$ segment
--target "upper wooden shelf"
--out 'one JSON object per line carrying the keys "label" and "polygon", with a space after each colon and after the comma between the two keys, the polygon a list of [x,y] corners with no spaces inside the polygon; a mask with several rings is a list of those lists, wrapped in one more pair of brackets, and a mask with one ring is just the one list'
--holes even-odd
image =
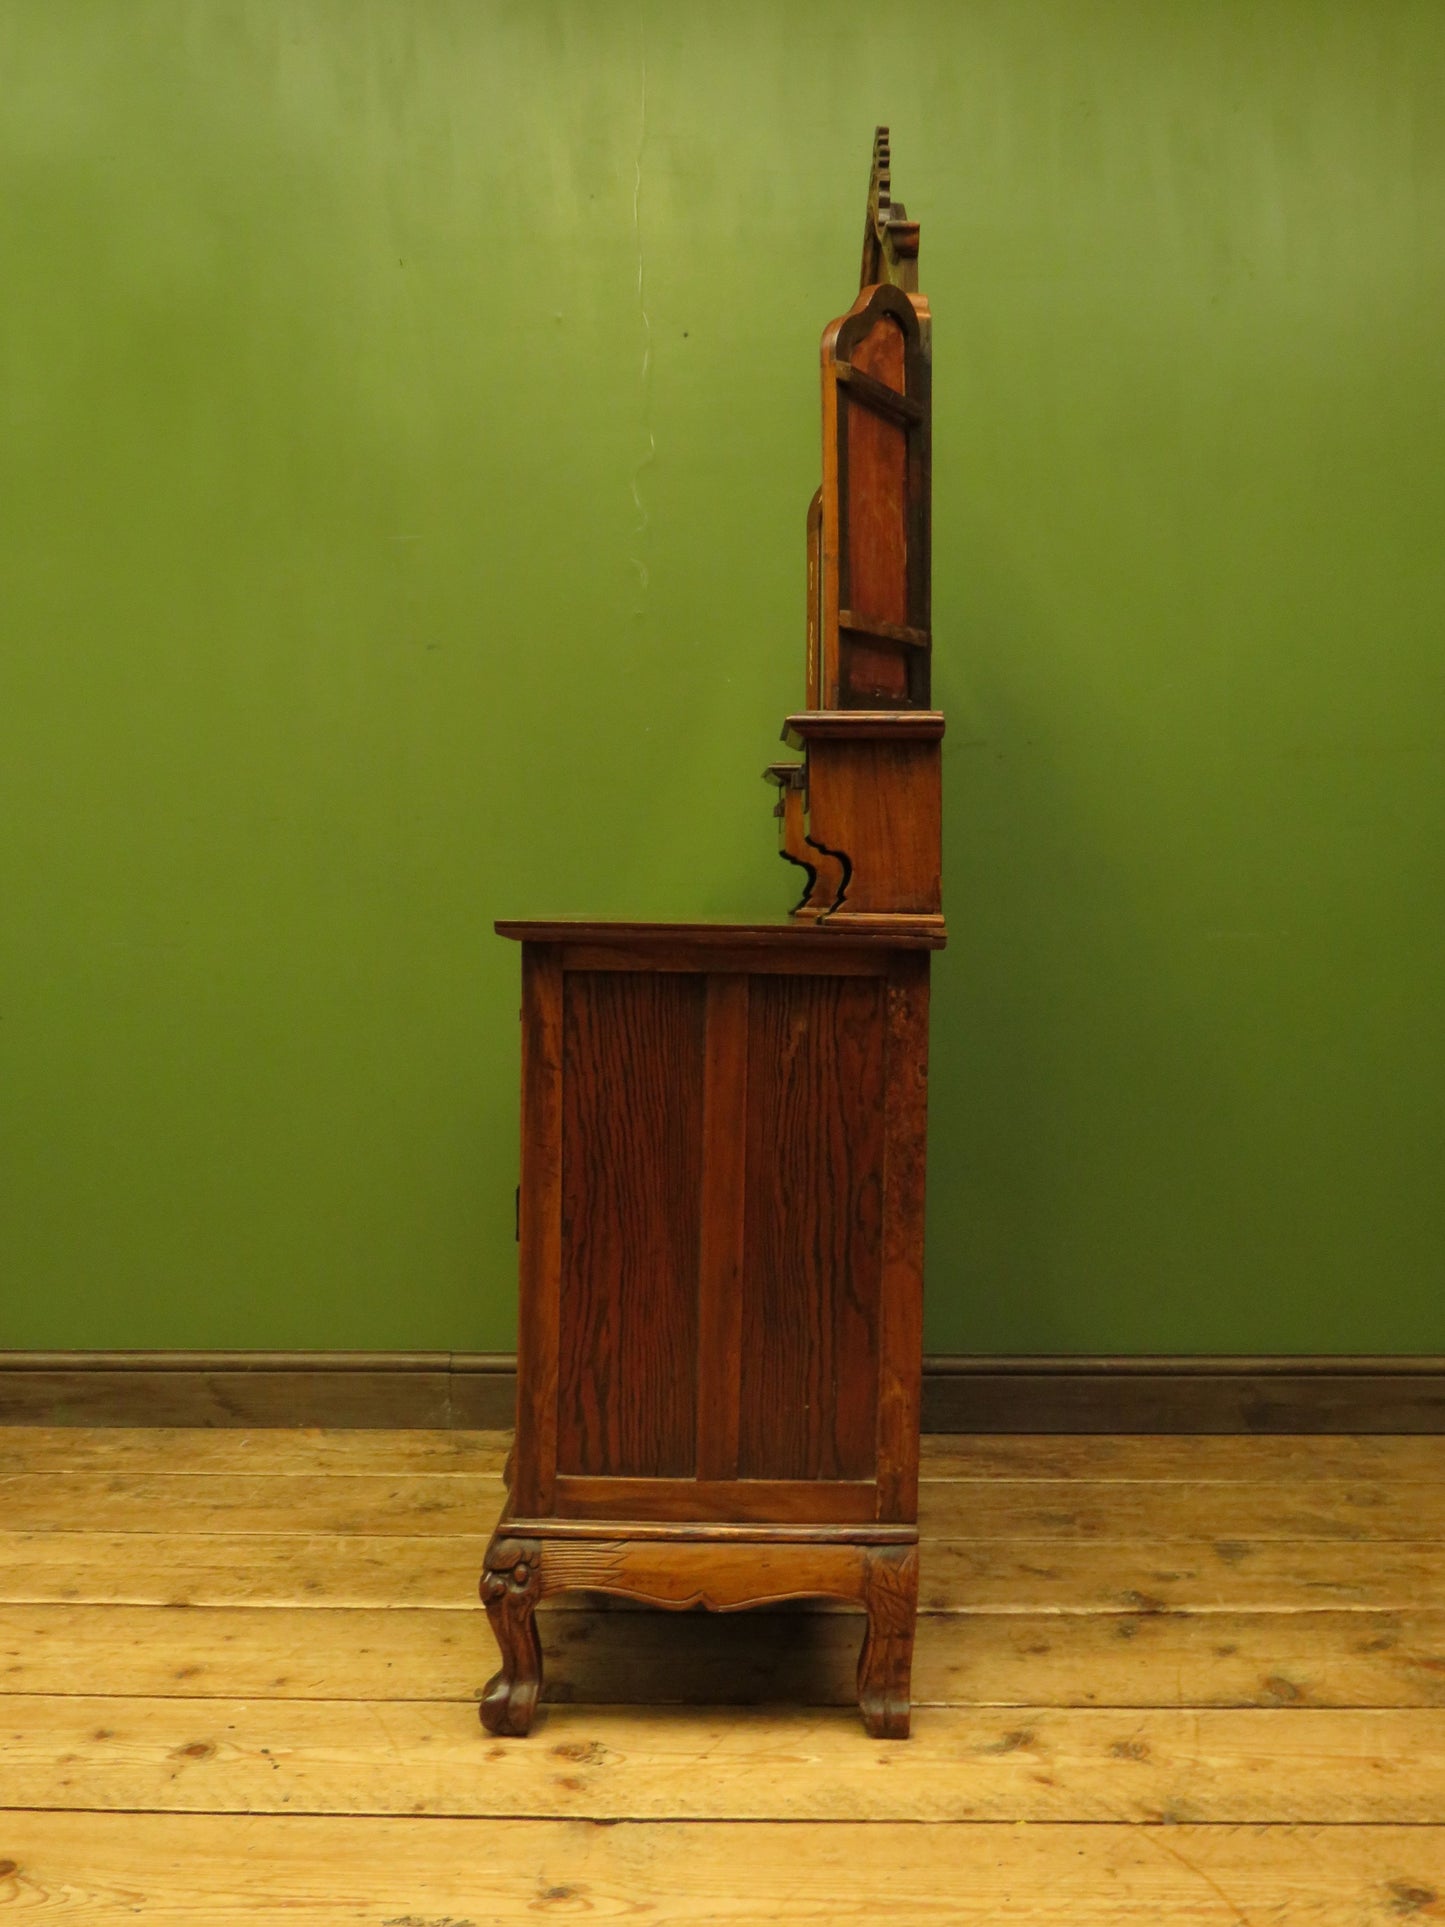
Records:
{"label": "upper wooden shelf", "polygon": [[736,924],[720,922],[623,922],[565,918],[561,919],[499,921],[493,926],[499,936],[524,942],[664,948],[681,943],[697,949],[714,946],[720,950],[756,947],[858,946],[933,950],[944,947],[944,930],[921,923],[910,927],[903,917],[878,928],[831,926],[825,921]]}
{"label": "upper wooden shelf", "polygon": [[801,749],[811,740],[899,740],[931,742],[940,740],[944,734],[945,720],[942,712],[930,710],[812,710],[793,714],[785,719],[781,740],[794,749]]}

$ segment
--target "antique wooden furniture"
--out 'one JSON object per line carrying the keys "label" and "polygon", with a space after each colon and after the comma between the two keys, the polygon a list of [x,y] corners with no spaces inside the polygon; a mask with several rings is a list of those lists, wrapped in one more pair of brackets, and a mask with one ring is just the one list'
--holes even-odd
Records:
{"label": "antique wooden furniture", "polygon": [[804,760],[772,765],[782,854],[807,874],[792,921],[765,926],[532,922],[496,926],[522,944],[523,1083],[518,1413],[507,1505],[486,1554],[481,1590],[503,1658],[480,1709],[489,1732],[526,1734],[541,1686],[537,1601],[569,1588],[608,1592],[668,1607],[738,1608],[802,1596],[857,1600],[867,1613],[857,1692],[870,1734],[906,1737],[917,1588],[917,1505],[929,955],[944,942],[940,890],[940,717],[929,704],[929,342],[927,305],[916,290],[917,229],[890,200],[887,131],[876,136],[859,299],[822,337],[823,484],[808,514],[807,709],[787,719],[784,735]]}

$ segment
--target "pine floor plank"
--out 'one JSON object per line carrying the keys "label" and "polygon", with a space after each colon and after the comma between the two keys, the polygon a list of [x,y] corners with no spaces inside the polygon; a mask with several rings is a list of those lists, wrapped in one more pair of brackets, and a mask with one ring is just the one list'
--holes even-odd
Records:
{"label": "pine floor plank", "polygon": [[[1445,1608],[1445,1546],[1440,1542],[1203,1542],[1023,1540],[928,1542],[922,1550],[922,1602],[930,1611],[985,1610],[998,1612],[1299,1611],[1301,1607],[1398,1611]],[[487,1532],[426,1537],[336,1534],[53,1532],[0,1532],[0,1603],[92,1602],[110,1604],[426,1606],[473,1610]]]}
{"label": "pine floor plank", "polygon": [[1388,1479],[1392,1484],[1445,1482],[1445,1436],[1288,1435],[977,1435],[929,1434],[921,1441],[924,1478],[1007,1479],[1087,1478],[1091,1480],[1170,1481],[1190,1484],[1282,1480],[1307,1484],[1317,1481]]}
{"label": "pine floor plank", "polygon": [[0,1694],[284,1698],[388,1700],[474,1698],[498,1664],[497,1652],[480,1605],[473,1614],[435,1609],[175,1608],[83,1605],[0,1606]]}
{"label": "pine floor plank", "polygon": [[[89,1927],[120,1921],[463,1927],[556,1915],[711,1921],[1124,1923],[1349,1924],[1445,1918],[1445,1439],[958,1439],[925,1442],[923,1589],[913,1741],[882,1746],[865,1738],[850,1702],[857,1615],[797,1611],[733,1617],[554,1607],[543,1615],[552,1694],[529,1742],[491,1742],[477,1726],[475,1697],[495,1658],[474,1585],[499,1494],[506,1434],[17,1431],[0,1448],[0,1848],[0,1905]],[[720,1710],[709,1698],[776,1703]]]}
{"label": "pine floor plank", "polygon": [[474,1705],[453,1702],[8,1698],[0,1702],[0,1807],[653,1820],[1037,1821],[1220,1824],[1445,1824],[1445,1726],[1433,1710],[917,1709],[909,1743],[883,1747],[868,1738],[851,1710],[552,1707],[526,1744],[482,1738]]}
{"label": "pine floor plank", "polygon": [[253,1472],[273,1475],[324,1472],[332,1476],[457,1472],[500,1476],[511,1441],[511,1431],[239,1428],[0,1426],[0,1473],[41,1472],[167,1472],[200,1476]]}
{"label": "pine floor plank", "polygon": [[[1094,1481],[1082,1477],[1057,1480],[934,1481],[921,1488],[919,1522],[924,1540],[1075,1540],[1183,1542],[1217,1539],[1235,1542],[1408,1542],[1445,1535],[1445,1484],[1396,1488],[1387,1480],[1213,1483]],[[470,1473],[265,1473],[252,1471],[206,1474],[118,1469],[0,1474],[0,1514],[9,1530],[153,1532],[159,1520],[176,1532],[440,1537],[488,1529],[500,1513],[506,1491],[497,1475]]]}
{"label": "pine floor plank", "polygon": [[1278,1542],[1222,1538],[1205,1542],[1020,1540],[932,1542],[922,1548],[922,1603],[932,1610],[1049,1611],[1298,1611],[1304,1608],[1407,1610],[1445,1606],[1445,1548],[1438,1539],[1420,1543]]}
{"label": "pine floor plank", "polygon": [[[914,1699],[920,1705],[1445,1707],[1445,1613],[1309,1613],[1288,1614],[923,1614],[914,1663]],[[497,1662],[483,1614],[408,1608],[309,1609],[34,1605],[0,1607],[0,1694],[421,1700],[474,1698]],[[616,1612],[561,1605],[541,1614],[549,1700],[576,1703],[852,1705],[860,1626],[857,1615],[773,1612],[734,1616]]]}
{"label": "pine floor plank", "polygon": [[234,1816],[18,1814],[0,1815],[0,1907],[13,1903],[25,1920],[105,1927],[141,1918],[150,1927],[251,1927],[280,1919],[310,1927],[502,1927],[550,1918],[643,1919],[653,1927],[762,1927],[779,1921],[828,1927],[1080,1927],[1391,1927],[1440,1917],[1445,1879],[1445,1833],[1430,1827],[1243,1828],[1033,1825],[936,1827],[796,1824],[595,1826],[580,1823]]}
{"label": "pine floor plank", "polygon": [[476,1611],[478,1578],[489,1533],[438,1538],[316,1535],[63,1532],[0,1533],[0,1603],[83,1602],[144,1605],[419,1606]]}
{"label": "pine floor plank", "polygon": [[[1073,1479],[1201,1483],[1361,1481],[1388,1479],[1392,1485],[1445,1482],[1445,1436],[1240,1436],[936,1435],[922,1439],[923,1479]],[[276,1474],[326,1472],[334,1476],[456,1472],[499,1475],[511,1440],[508,1431],[144,1428],[14,1426],[0,1429],[0,1472],[120,1470],[206,1474],[252,1471]]]}
{"label": "pine floor plank", "polygon": [[[1076,1614],[960,1614],[921,1614],[912,1676],[915,1704],[985,1706],[1242,1706],[1441,1707],[1445,1705],[1445,1615],[1366,1613]],[[851,1706],[860,1635],[855,1617],[809,1612],[760,1615],[749,1623],[713,1615],[662,1615],[560,1610],[543,1618],[549,1698],[557,1701],[639,1703],[748,1703],[764,1700]]]}
{"label": "pine floor plank", "polygon": [[1445,1533],[1445,1485],[1415,1485],[1398,1489],[1386,1480],[1351,1483],[1337,1481],[1208,1483],[1100,1482],[1081,1477],[1050,1481],[936,1481],[920,1488],[920,1532],[925,1539],[1138,1540],[1169,1542],[1220,1539],[1231,1541],[1414,1541]]}
{"label": "pine floor plank", "polygon": [[249,1471],[208,1474],[124,1470],[20,1473],[0,1477],[0,1514],[9,1530],[83,1531],[100,1524],[109,1532],[154,1532],[158,1519],[182,1533],[326,1534],[436,1537],[490,1530],[500,1513],[506,1493],[499,1474],[478,1474],[266,1473]]}

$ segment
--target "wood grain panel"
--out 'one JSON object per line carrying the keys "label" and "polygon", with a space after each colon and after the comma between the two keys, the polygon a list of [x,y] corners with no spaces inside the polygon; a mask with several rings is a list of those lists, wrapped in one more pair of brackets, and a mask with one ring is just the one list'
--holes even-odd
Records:
{"label": "wood grain panel", "polygon": [[[848,314],[828,326],[822,338],[822,465],[820,567],[820,672],[813,701],[823,708],[926,707],[929,700],[929,616],[930,372],[919,314],[905,293],[889,285],[863,289]],[[893,630],[914,632],[910,640],[882,637],[871,625],[881,622]]]}
{"label": "wood grain panel", "polygon": [[887,992],[886,1125],[883,1270],[880,1308],[877,1443],[879,1480],[878,1517],[894,1521],[917,1518],[923,1311],[929,985],[929,961],[900,956]]}
{"label": "wood grain panel", "polygon": [[737,1478],[745,1176],[744,1172],[749,982],[744,974],[719,974],[707,977],[703,1190],[699,1261],[697,1382],[698,1386],[697,1474],[700,1481]]}
{"label": "wood grain panel", "polygon": [[660,1479],[558,1478],[557,1511],[562,1518],[631,1521],[775,1521],[801,1524],[864,1523],[874,1520],[877,1493],[872,1481],[829,1478],[821,1480],[750,1478],[672,1482]]}
{"label": "wood grain panel", "polygon": [[849,913],[935,913],[941,908],[941,746],[936,742],[826,739],[809,743],[809,797],[811,834],[828,848],[845,853],[853,866],[843,906]]}
{"label": "wood grain panel", "polygon": [[559,1340],[558,1471],[615,1476],[677,1476],[694,1470],[696,1445],[697,1292],[702,1146],[705,979],[679,973],[567,972],[564,981],[562,1140],[562,1266]]}
{"label": "wood grain panel", "polygon": [[[842,478],[846,490],[840,565],[840,602],[860,614],[899,626],[909,623],[907,551],[907,435],[900,423],[862,400],[861,385],[842,388],[837,399],[846,449]],[[855,635],[841,638],[842,672],[852,698],[904,703],[908,696],[908,668],[902,650]],[[897,393],[904,388],[905,343],[898,321],[883,315],[853,349],[852,364]]]}
{"label": "wood grain panel", "polygon": [[563,1050],[563,977],[555,945],[526,945],[522,960],[522,1024],[521,1181],[518,1195],[519,1305],[518,1449],[513,1492],[519,1503],[536,1509],[548,1503],[555,1472],[562,1193],[561,1157]]}
{"label": "wood grain panel", "polygon": [[794,945],[763,952],[761,947],[678,944],[669,948],[657,945],[639,946],[579,944],[567,950],[567,970],[611,972],[746,973],[762,968],[771,973],[810,975],[885,975],[889,962],[884,949],[863,950],[842,934],[824,926],[792,924],[789,929],[813,931],[812,946],[804,951]]}
{"label": "wood grain panel", "polygon": [[881,1259],[884,1056],[883,988],[874,980],[758,978],[751,991],[746,1168],[747,1206],[739,1467],[746,1478],[857,1479],[875,1472],[876,1346]]}

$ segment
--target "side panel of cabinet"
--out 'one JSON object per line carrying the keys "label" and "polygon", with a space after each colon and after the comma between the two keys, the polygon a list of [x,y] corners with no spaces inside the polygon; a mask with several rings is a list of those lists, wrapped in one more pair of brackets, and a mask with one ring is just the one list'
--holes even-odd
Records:
{"label": "side panel of cabinet", "polygon": [[698,1260],[703,1137],[705,979],[685,972],[565,971],[562,978],[561,1227],[556,1470],[560,1476],[674,1477],[692,1474],[696,1465]]}
{"label": "side panel of cabinet", "polygon": [[887,990],[886,1146],[883,1177],[884,1226],[878,1357],[878,1519],[888,1521],[917,1520],[923,1323],[924,1233],[930,968],[926,955],[899,953],[893,958]]}
{"label": "side panel of cabinet", "polygon": [[880,1289],[882,1276],[886,980],[876,977],[758,975],[750,982],[745,1163],[745,1240],[742,1273],[739,1471],[744,1478],[834,1480],[869,1478],[875,1473]]}
{"label": "side panel of cabinet", "polygon": [[543,941],[524,945],[523,1137],[518,1429],[512,1505],[519,1516],[911,1521],[916,1515],[928,989],[927,956],[853,948],[840,940],[823,967],[801,972],[795,944],[748,970],[709,970],[713,949],[650,969]]}
{"label": "side panel of cabinet", "polygon": [[556,945],[528,942],[522,952],[522,1013],[521,1180],[518,1198],[519,1286],[517,1431],[511,1500],[519,1514],[541,1514],[550,1507],[556,1477],[559,1287],[561,1260],[561,1134],[563,973]]}

